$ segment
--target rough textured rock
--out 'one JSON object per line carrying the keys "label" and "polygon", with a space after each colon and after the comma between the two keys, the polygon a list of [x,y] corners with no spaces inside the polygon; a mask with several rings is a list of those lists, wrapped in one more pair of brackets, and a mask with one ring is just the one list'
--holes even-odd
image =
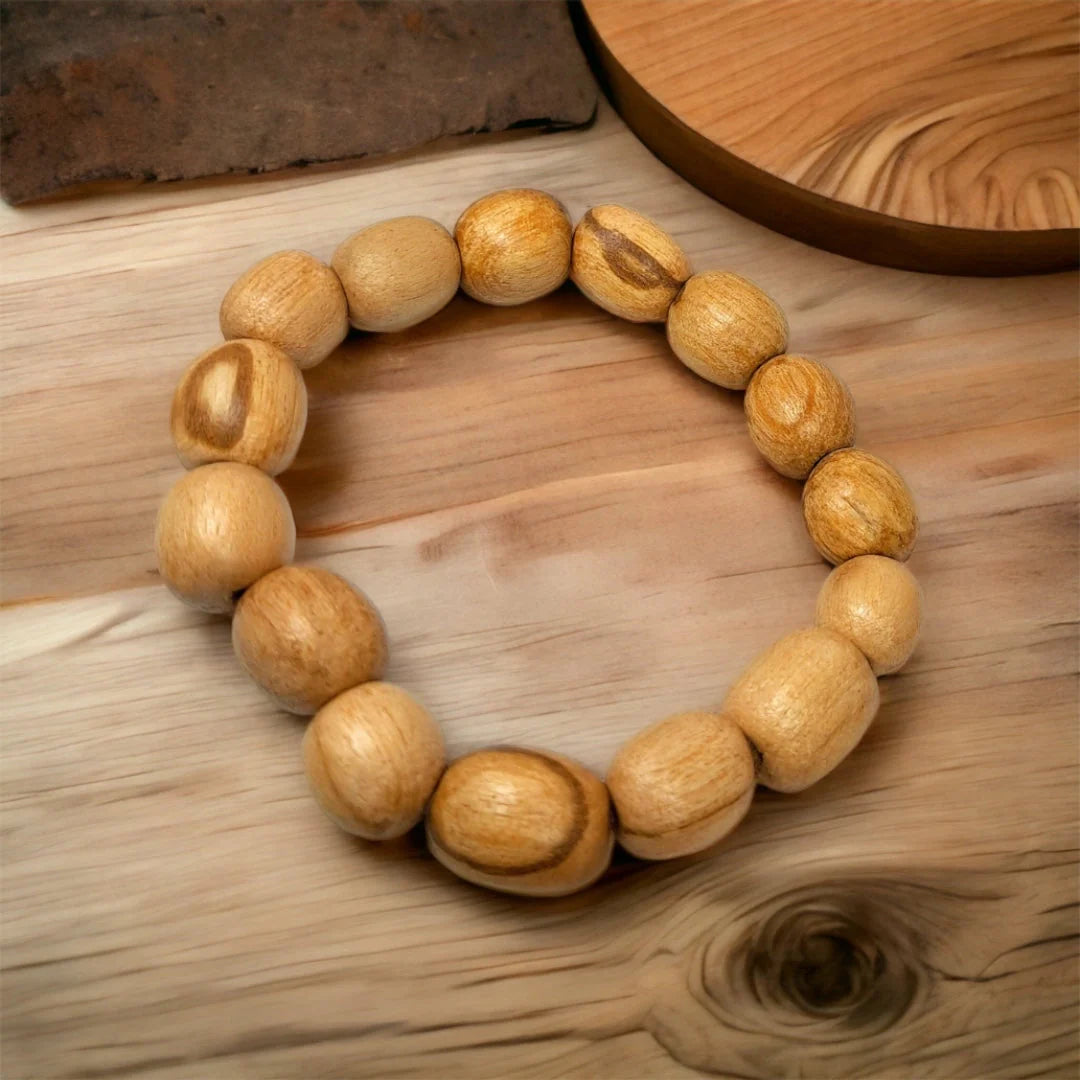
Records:
{"label": "rough textured rock", "polygon": [[372,3],[355,0],[263,0],[253,3],[112,0],[95,4],[9,0],[1,7],[3,34],[0,49],[3,166],[0,188],[7,201],[22,202],[85,181],[122,178],[175,179],[239,171],[257,171],[400,150],[446,135],[532,126],[549,130],[587,123],[595,111],[596,89],[574,35],[566,6],[546,0]]}

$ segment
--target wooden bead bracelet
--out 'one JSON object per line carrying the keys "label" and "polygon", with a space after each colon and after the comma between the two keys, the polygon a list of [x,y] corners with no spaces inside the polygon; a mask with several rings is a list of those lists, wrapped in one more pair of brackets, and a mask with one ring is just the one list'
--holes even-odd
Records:
{"label": "wooden bead bracelet", "polygon": [[[402,217],[367,227],[340,244],[329,267],[302,251],[276,252],[243,274],[225,295],[220,316],[224,341],[196,359],[181,378],[171,406],[171,431],[185,474],[166,495],[157,519],[156,550],[161,577],[176,595],[203,611],[232,614],[235,655],[252,679],[288,711],[313,716],[303,739],[304,767],[319,806],[343,829],[374,841],[400,836],[426,816],[427,840],[436,859],[465,880],[509,893],[557,897],[584,888],[606,871],[616,839],[632,855],[657,861],[699,852],[727,835],[747,813],[757,782],[782,792],[800,792],[835,768],[859,741],[879,707],[877,676],[897,671],[910,657],[919,635],[922,599],[919,585],[904,564],[915,543],[918,523],[911,494],[895,469],[855,447],[855,409],[848,388],[821,362],[786,353],[788,326],[780,308],[752,283],[729,272],[694,273],[675,239],[642,215],[618,205],[593,206],[574,229],[562,204],[541,191],[515,189],[490,194],[465,209],[452,234],[427,217]],[[301,370],[317,365],[342,342],[350,326],[374,332],[399,332],[438,312],[461,289],[477,301],[497,305],[523,304],[557,289],[569,278],[597,305],[631,322],[664,322],[673,353],[696,374],[722,387],[745,391],[745,412],[754,445],[782,475],[805,480],[802,507],[810,538],[834,568],[819,593],[814,626],[784,636],[751,663],[717,710],[679,713],[643,730],[618,751],[605,782],[578,763],[555,753],[512,746],[479,750],[446,765],[443,735],[427,710],[405,690],[381,680],[388,653],[380,615],[361,591],[328,570],[293,565],[295,527],[289,504],[273,477],[291,465],[306,425],[307,397]]]}

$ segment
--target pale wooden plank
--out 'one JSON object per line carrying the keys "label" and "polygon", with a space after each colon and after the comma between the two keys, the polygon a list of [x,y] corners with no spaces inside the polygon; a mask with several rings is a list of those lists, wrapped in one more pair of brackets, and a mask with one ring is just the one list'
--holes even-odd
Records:
{"label": "pale wooden plank", "polygon": [[[871,1077],[1064,1075],[1075,1059],[1077,474],[1076,276],[1002,281],[931,278],[868,267],[808,249],[742,221],[671,177],[605,112],[593,131],[538,140],[508,139],[356,169],[104,195],[0,214],[11,257],[3,264],[4,380],[2,785],[4,1076],[226,1077],[846,1075]],[[622,860],[597,890],[565,901],[522,902],[458,884],[425,856],[418,837],[377,849],[337,834],[308,799],[296,760],[302,725],[272,709],[232,663],[227,625],[183,610],[155,582],[150,540],[155,502],[178,473],[163,420],[175,374],[215,333],[215,301],[237,269],[271,247],[305,245],[325,255],[353,222],[412,209],[446,219],[483,188],[525,181],[551,187],[579,210],[591,200],[626,199],[669,223],[701,265],[730,265],[765,282],[791,311],[794,346],[827,358],[853,385],[864,444],[896,462],[917,492],[925,527],[911,566],[928,590],[927,636],[908,669],[883,683],[883,710],[864,743],[836,774],[798,798],[761,793],[745,824],[716,856],[652,868]],[[508,739],[558,748],[603,771],[621,738],[668,711],[717,702],[745,662],[779,633],[807,622],[825,570],[802,530],[797,488],[764,467],[746,437],[739,400],[691,377],[667,356],[657,330],[617,325],[569,291],[519,311],[493,311],[460,299],[429,326],[391,339],[355,339],[311,376],[312,422],[296,469],[284,478],[301,526],[300,552],[357,580],[383,609],[394,642],[390,676],[418,692],[445,725],[452,750]],[[850,941],[814,1001],[791,980],[815,932]]]}

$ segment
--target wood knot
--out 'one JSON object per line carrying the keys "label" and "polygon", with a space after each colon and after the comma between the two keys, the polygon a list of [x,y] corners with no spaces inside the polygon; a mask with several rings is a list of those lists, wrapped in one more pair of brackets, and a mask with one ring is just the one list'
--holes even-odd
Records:
{"label": "wood knot", "polygon": [[[1046,963],[1074,960],[1075,906],[1049,906],[1036,920],[1022,914],[1030,886],[1016,884],[1012,867],[1003,875],[905,867],[903,875],[826,868],[816,860],[813,869],[779,863],[761,871],[715,875],[713,889],[685,894],[688,902],[677,908],[670,893],[655,897],[657,915],[641,919],[653,944],[639,993],[647,1006],[640,1023],[679,1064],[709,1074],[750,1078],[788,1076],[837,1077],[889,1071],[889,1062],[928,1063],[949,1047],[970,1045],[972,1009],[984,1018],[977,1035],[985,1044],[1014,1037],[1001,997],[1011,985],[1019,995],[1049,986]],[[1015,1027],[1030,1039],[1031,1021],[1027,1015]],[[1055,872],[1076,867],[1053,854]],[[697,934],[687,935],[688,909],[696,921]],[[672,875],[673,889],[686,890],[685,878]],[[1061,1003],[1075,988],[1061,982]],[[665,933],[664,912],[673,911]],[[731,862],[743,852],[728,849]]]}
{"label": "wood knot", "polygon": [[828,892],[792,898],[744,932],[743,938],[722,960],[723,974],[711,971],[708,953],[706,959],[705,985],[709,989],[717,975],[743,987],[749,997],[777,1023],[804,1025],[808,1019],[842,1027],[848,1036],[873,1034],[897,1022],[908,1012],[920,985],[920,966],[911,943],[896,936],[897,921],[878,901],[858,892]]}

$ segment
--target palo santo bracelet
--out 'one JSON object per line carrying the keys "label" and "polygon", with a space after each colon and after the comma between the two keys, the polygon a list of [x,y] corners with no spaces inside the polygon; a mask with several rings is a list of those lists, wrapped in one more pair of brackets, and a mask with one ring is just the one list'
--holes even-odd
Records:
{"label": "palo santo bracelet", "polygon": [[[157,521],[156,546],[161,579],[183,600],[207,612],[234,613],[232,645],[243,668],[282,708],[313,716],[303,742],[304,767],[319,805],[341,828],[375,841],[400,836],[426,816],[428,845],[438,860],[464,879],[502,892],[557,897],[585,888],[605,873],[615,841],[641,859],[668,859],[700,852],[726,836],[748,812],[756,784],[797,792],[831,772],[856,745],[879,707],[877,677],[900,669],[916,647],[921,623],[922,590],[903,562],[914,548],[919,523],[911,494],[896,470],[855,446],[855,405],[844,383],[819,361],[787,352],[788,324],[780,308],[751,282],[722,270],[694,274],[683,250],[663,229],[630,208],[594,206],[574,228],[562,204],[540,190],[511,189],[490,194],[467,207],[452,233],[426,217],[403,217],[369,226],[340,244],[330,268],[304,252],[273,253],[236,280],[221,306],[224,342],[198,357],[181,379],[173,403],[170,429],[186,473],[165,497]],[[678,713],[640,732],[617,753],[605,782],[575,761],[539,749],[496,747],[467,754],[447,766],[442,734],[427,710],[404,690],[381,680],[388,650],[381,618],[365,595],[329,570],[291,566],[296,538],[291,509],[273,477],[291,464],[306,425],[307,401],[301,371],[320,362],[343,340],[348,323],[373,333],[402,330],[436,313],[461,289],[478,301],[498,305],[520,304],[552,292],[569,278],[599,307],[633,322],[665,322],[671,349],[693,372],[720,386],[745,390],[745,412],[753,442],[778,473],[804,481],[803,512],[811,540],[834,569],[819,594],[815,625],[784,636],[752,662],[717,710]]]}

